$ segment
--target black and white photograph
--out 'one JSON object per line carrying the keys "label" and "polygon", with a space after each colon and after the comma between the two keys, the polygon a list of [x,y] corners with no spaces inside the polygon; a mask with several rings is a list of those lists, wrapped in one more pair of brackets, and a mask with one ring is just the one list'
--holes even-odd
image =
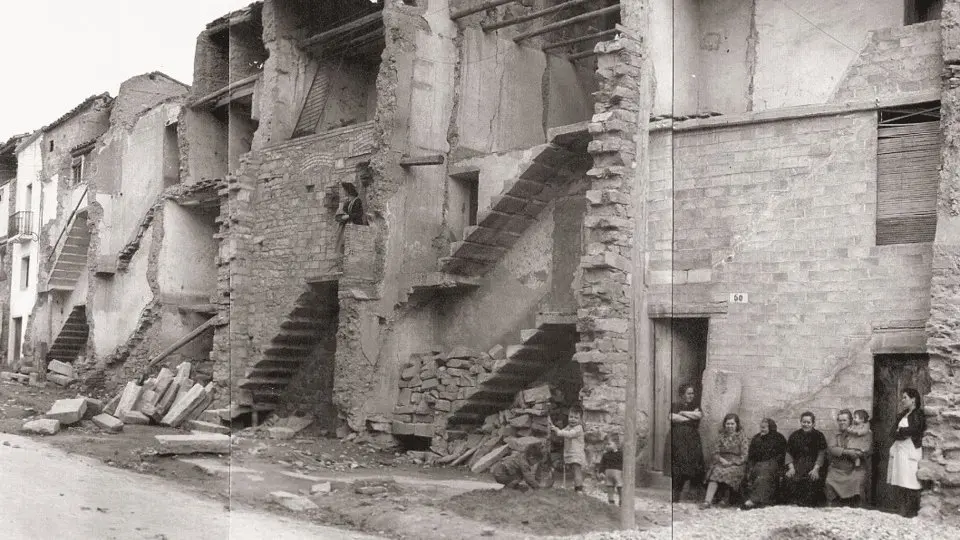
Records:
{"label": "black and white photograph", "polygon": [[0,532],[2,540],[943,540],[960,539],[960,0],[167,0],[32,0],[0,6],[0,43],[6,63],[0,91]]}

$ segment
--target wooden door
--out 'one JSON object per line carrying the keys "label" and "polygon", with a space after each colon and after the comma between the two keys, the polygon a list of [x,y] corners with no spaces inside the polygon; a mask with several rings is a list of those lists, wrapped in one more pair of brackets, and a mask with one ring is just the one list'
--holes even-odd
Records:
{"label": "wooden door", "polygon": [[702,377],[706,361],[708,324],[708,318],[679,319],[660,319],[654,321],[654,339],[655,395],[653,435],[653,470],[662,471],[669,476],[666,444],[670,429],[669,412],[672,402],[679,399],[677,392],[679,385],[688,382],[694,384],[698,397],[702,388]]}
{"label": "wooden door", "polygon": [[923,396],[929,392],[930,384],[927,355],[923,354],[910,355],[906,354],[896,355],[875,355],[874,384],[874,409],[871,423],[874,434],[874,453],[872,461],[870,503],[880,510],[897,512],[899,502],[896,490],[886,482],[890,446],[894,440],[891,433],[897,421],[900,397],[905,388],[915,388]]}

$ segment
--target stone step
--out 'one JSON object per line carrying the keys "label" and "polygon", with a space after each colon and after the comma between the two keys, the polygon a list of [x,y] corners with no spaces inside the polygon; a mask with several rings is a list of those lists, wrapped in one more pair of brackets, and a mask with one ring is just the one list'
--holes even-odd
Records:
{"label": "stone step", "polygon": [[486,209],[478,213],[477,220],[478,226],[496,230],[500,230],[519,235],[528,229],[534,222],[533,218],[522,215],[507,214],[491,209]]}
{"label": "stone step", "polygon": [[269,387],[259,387],[252,390],[255,403],[267,403],[274,404],[279,402],[282,396],[283,390]]}
{"label": "stone step", "polygon": [[464,229],[464,240],[475,243],[496,246],[504,248],[510,248],[520,238],[519,234],[500,229],[496,229],[480,226],[471,226]]}
{"label": "stone step", "polygon": [[313,346],[320,339],[321,333],[318,331],[297,331],[285,330],[273,338],[272,342],[276,344],[301,344]]}
{"label": "stone step", "polygon": [[294,370],[299,368],[304,361],[304,357],[274,357],[263,357],[252,366],[252,369],[264,369],[268,370],[274,368],[281,368]]}
{"label": "stone step", "polygon": [[249,379],[254,378],[267,378],[286,377],[291,378],[300,370],[296,367],[254,367],[246,371],[245,378]]}
{"label": "stone step", "polygon": [[576,313],[558,312],[539,312],[536,318],[536,324],[538,329],[547,330],[576,328],[577,318]]}
{"label": "stone step", "polygon": [[462,241],[451,244],[450,251],[452,257],[463,258],[476,261],[489,262],[497,262],[507,250],[505,248],[483,244],[474,243],[472,242]]}
{"label": "stone step", "polygon": [[291,316],[286,318],[286,320],[282,322],[280,326],[283,331],[290,329],[291,330],[309,330],[317,327],[321,324],[319,320],[313,317]]}
{"label": "stone step", "polygon": [[546,330],[538,328],[536,329],[525,329],[520,331],[521,341],[523,345],[553,345],[554,347],[567,346],[578,341],[578,335],[574,329],[566,329]]}
{"label": "stone step", "polygon": [[257,377],[255,378],[251,378],[243,379],[238,382],[238,386],[242,388],[255,388],[259,390],[261,388],[273,388],[278,387],[282,388],[289,384],[291,377],[281,377],[271,378]]}
{"label": "stone step", "polygon": [[300,345],[296,344],[286,344],[282,345],[272,345],[263,350],[263,356],[282,357],[301,357],[308,356],[313,349],[315,345],[311,344]]}
{"label": "stone step", "polygon": [[458,257],[444,257],[439,260],[441,270],[454,274],[473,275],[480,275],[486,272],[492,265],[491,263],[479,261],[474,261]]}
{"label": "stone step", "polygon": [[458,410],[460,414],[468,412],[477,413],[484,411],[491,411],[491,412],[509,408],[513,400],[511,396],[509,399],[499,400],[491,400],[487,399],[477,400],[472,399],[463,404]]}

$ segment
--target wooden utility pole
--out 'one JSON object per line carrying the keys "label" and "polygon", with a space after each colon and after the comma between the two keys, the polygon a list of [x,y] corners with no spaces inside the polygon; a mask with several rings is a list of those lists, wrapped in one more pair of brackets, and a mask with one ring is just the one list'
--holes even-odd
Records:
{"label": "wooden utility pole", "polygon": [[[616,27],[626,38],[639,43],[642,67],[636,82],[638,109],[634,139],[635,149],[633,184],[630,196],[632,200],[633,240],[631,254],[631,280],[629,289],[631,310],[631,333],[629,341],[629,360],[627,364],[624,418],[623,470],[624,484],[621,500],[621,528],[625,530],[636,529],[635,510],[635,490],[637,478],[638,400],[638,365],[649,363],[649,323],[647,315],[647,295],[643,254],[646,247],[646,204],[649,186],[649,118],[651,111],[652,85],[650,75],[650,63],[646,42],[621,24]],[[649,28],[646,4],[642,4],[640,18],[643,33]]]}

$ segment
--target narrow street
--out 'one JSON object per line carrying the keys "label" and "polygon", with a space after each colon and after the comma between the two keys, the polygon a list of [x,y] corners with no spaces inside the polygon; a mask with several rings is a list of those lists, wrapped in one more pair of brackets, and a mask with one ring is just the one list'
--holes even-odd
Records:
{"label": "narrow street", "polygon": [[230,511],[220,502],[185,491],[183,487],[152,477],[114,469],[87,458],[71,455],[24,437],[2,433],[0,437],[0,480],[7,492],[0,515],[0,529],[4,538],[28,540],[58,538],[69,538],[77,540],[138,539],[164,540],[223,539],[237,540],[250,539],[371,539],[375,537],[234,507]]}

